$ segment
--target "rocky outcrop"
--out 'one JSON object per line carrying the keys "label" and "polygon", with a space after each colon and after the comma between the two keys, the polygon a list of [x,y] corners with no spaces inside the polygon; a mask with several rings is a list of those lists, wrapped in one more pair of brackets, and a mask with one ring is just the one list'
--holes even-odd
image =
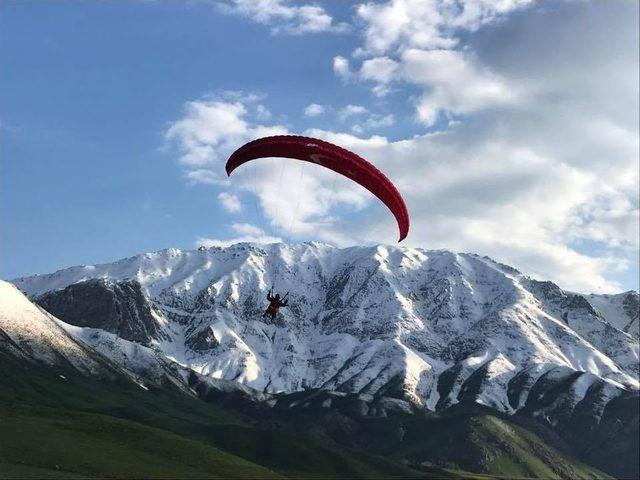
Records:
{"label": "rocky outcrop", "polygon": [[625,312],[629,319],[628,324],[624,326],[624,331],[630,334],[634,335],[638,338],[640,315],[640,294],[634,291],[630,291],[625,294],[623,301],[623,307]]}
{"label": "rocky outcrop", "polygon": [[139,283],[135,281],[112,282],[101,279],[91,279],[70,285],[63,289],[48,292],[36,298],[36,303],[56,317],[71,325],[101,329],[117,335],[123,339],[149,345],[152,340],[165,337],[154,315],[153,309],[150,303],[143,293]]}
{"label": "rocky outcrop", "polygon": [[191,349],[196,352],[207,352],[215,348],[220,345],[215,335],[214,331],[207,327],[202,330],[198,332],[187,338],[185,344]]}

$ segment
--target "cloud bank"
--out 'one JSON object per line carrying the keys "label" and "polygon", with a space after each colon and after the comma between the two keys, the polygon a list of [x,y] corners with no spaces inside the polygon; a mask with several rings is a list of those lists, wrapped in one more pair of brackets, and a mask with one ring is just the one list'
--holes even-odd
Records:
{"label": "cloud bank", "polygon": [[[371,113],[371,105],[307,106],[305,118],[335,112],[335,129],[295,132],[325,138],[369,159],[393,180],[407,200],[413,224],[407,245],[477,252],[514,265],[526,273],[555,280],[565,287],[586,291],[620,289],[611,275],[624,269],[638,257],[638,183],[638,48],[637,5],[632,2],[613,2],[606,6],[596,2],[549,3],[541,10],[529,1],[467,2],[396,0],[360,4],[355,9],[361,43],[351,52],[328,52],[339,81],[358,84],[371,91],[372,101],[392,96],[412,102],[416,121],[425,128],[422,134],[393,140],[374,132],[395,122],[396,112]],[[186,103],[185,114],[166,131],[166,139],[176,145],[188,180],[214,185],[221,190],[219,201],[229,213],[229,197],[247,206],[253,201],[256,208],[236,208],[237,215],[255,215],[250,222],[262,225],[286,240],[313,238],[341,245],[395,241],[396,233],[393,219],[368,192],[322,169],[285,160],[265,160],[246,167],[231,183],[218,173],[231,150],[252,138],[289,131],[259,116],[255,96],[243,98],[205,98]],[[264,231],[236,238],[269,236]]]}

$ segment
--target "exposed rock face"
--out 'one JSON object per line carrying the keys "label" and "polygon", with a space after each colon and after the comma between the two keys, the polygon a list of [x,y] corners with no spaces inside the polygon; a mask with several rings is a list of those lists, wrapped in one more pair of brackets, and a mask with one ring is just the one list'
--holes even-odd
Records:
{"label": "exposed rock face", "polygon": [[599,314],[588,301],[586,298],[581,295],[574,294],[567,296],[560,306],[564,309],[577,311],[577,313],[591,315],[596,316]]}
{"label": "exposed rock face", "polygon": [[61,290],[52,291],[44,294],[36,299],[37,303],[53,315],[67,323],[75,326],[97,328],[113,333],[124,339],[147,345],[155,338],[162,338],[162,334],[150,304],[142,291],[139,283],[135,281],[123,281],[114,283],[100,279],[91,279],[69,285]]}
{"label": "exposed rock face", "polygon": [[185,344],[194,351],[199,352],[208,352],[213,349],[220,345],[220,344],[216,338],[214,331],[207,327],[198,333],[193,334],[186,340]]}
{"label": "exposed rock face", "polygon": [[633,334],[638,338],[638,324],[640,316],[640,295],[634,291],[630,291],[625,294],[623,301],[623,308],[630,320],[623,330],[628,333]]}

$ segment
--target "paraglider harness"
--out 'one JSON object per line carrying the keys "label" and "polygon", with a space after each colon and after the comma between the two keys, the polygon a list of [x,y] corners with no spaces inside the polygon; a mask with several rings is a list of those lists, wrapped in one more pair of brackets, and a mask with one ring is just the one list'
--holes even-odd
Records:
{"label": "paraglider harness", "polygon": [[288,301],[286,299],[289,293],[288,290],[282,299],[278,294],[273,295],[273,285],[267,295],[267,299],[270,303],[263,315],[263,317],[267,316],[271,316],[271,319],[274,320],[278,313],[280,307],[285,307],[288,305]]}

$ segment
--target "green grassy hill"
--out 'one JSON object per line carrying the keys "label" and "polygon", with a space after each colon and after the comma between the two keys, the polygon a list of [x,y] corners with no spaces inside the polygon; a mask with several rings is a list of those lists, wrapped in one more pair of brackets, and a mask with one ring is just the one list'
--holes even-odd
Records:
{"label": "green grassy hill", "polygon": [[[548,447],[535,435],[502,419],[488,415],[425,419],[410,416],[384,419],[354,420],[324,411],[288,412],[271,412],[268,419],[262,417],[263,410],[257,407],[252,414],[219,404],[210,403],[178,393],[143,389],[126,380],[111,382],[79,376],[70,371],[58,371],[39,366],[28,366],[0,352],[0,462],[0,476],[6,478],[319,478],[491,478],[467,470],[505,477],[566,478],[607,478],[603,474]],[[401,439],[393,432],[402,427]]]}
{"label": "green grassy hill", "polygon": [[459,409],[441,417],[427,417],[416,415],[400,414],[379,418],[358,418],[335,411],[329,411],[318,408],[293,412],[287,415],[285,422],[279,417],[280,428],[303,429],[316,438],[359,449],[396,461],[418,470],[425,468],[442,468],[508,478],[532,478],[595,479],[612,478],[601,471],[580,461],[559,438],[550,438],[546,441],[512,419],[487,408]]}
{"label": "green grassy hill", "polygon": [[494,415],[483,414],[475,416],[464,415],[436,420],[423,424],[417,424],[408,429],[402,445],[391,449],[393,457],[401,457],[411,459],[411,463],[427,461],[436,465],[444,465],[454,468],[461,468],[514,478],[526,477],[539,478],[569,478],[600,479],[604,477],[603,473],[547,445],[537,436],[505,419]]}
{"label": "green grassy hill", "polygon": [[302,435],[259,429],[227,410],[184,395],[141,389],[127,382],[111,383],[77,376],[69,371],[53,371],[43,367],[27,368],[12,358],[0,353],[0,453],[0,475],[4,478],[69,478],[73,477],[160,478],[275,478],[279,477],[392,478],[461,478],[456,474],[435,470],[433,474],[418,472],[394,461],[318,443]]}

